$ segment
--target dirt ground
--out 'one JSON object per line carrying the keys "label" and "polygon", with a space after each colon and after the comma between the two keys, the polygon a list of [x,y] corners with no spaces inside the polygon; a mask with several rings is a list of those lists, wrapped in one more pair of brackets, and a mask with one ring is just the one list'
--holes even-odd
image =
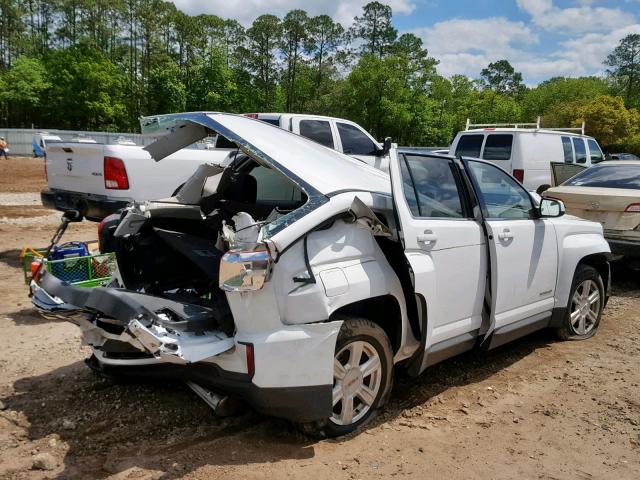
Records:
{"label": "dirt ground", "polygon": [[[416,380],[398,375],[389,406],[363,432],[336,440],[314,441],[299,435],[287,422],[250,412],[234,418],[217,418],[197,397],[181,384],[116,384],[98,378],[83,364],[89,350],[81,345],[77,328],[69,323],[42,318],[32,310],[22,278],[18,255],[23,245],[45,246],[60,216],[37,207],[37,190],[43,185],[41,160],[10,160],[11,164],[0,161],[0,362],[0,479],[85,478],[114,479],[236,479],[279,478],[358,479],[399,477],[464,479],[511,478],[565,479],[639,479],[640,470],[640,278],[617,265],[613,296],[607,306],[598,335],[586,342],[559,342],[548,332],[541,332],[489,353],[473,352],[432,367]],[[88,240],[96,237],[96,224],[84,222],[72,225],[65,239]],[[19,203],[30,206],[21,211]]]}

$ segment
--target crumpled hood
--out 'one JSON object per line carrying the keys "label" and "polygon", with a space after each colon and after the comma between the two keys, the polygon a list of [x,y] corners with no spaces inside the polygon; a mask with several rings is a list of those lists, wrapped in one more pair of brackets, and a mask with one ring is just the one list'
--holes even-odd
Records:
{"label": "crumpled hood", "polygon": [[142,134],[159,137],[156,141],[144,148],[157,161],[205,137],[213,130],[239,145],[242,150],[257,161],[275,168],[295,182],[311,197],[315,194],[327,195],[338,191],[368,191],[390,194],[390,181],[387,174],[365,163],[321,145],[313,141],[261,121],[239,115],[211,112],[193,112],[144,117],[140,119]]}

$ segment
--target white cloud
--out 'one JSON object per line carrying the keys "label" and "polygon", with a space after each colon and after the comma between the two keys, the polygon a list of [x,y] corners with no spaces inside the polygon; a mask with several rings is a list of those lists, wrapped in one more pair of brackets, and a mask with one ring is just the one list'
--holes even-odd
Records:
{"label": "white cloud", "polygon": [[555,7],[552,0],[517,0],[518,7],[530,15],[534,24],[544,29],[558,33],[606,32],[635,23],[635,16],[618,8],[598,7],[590,6],[596,2],[583,0],[578,2],[583,6],[566,8]]}
{"label": "white cloud", "polygon": [[454,74],[463,74],[474,77],[478,76],[481,69],[487,66],[490,62],[500,59],[520,56],[521,52],[518,47],[528,46],[539,42],[538,36],[532,29],[522,22],[515,22],[502,17],[492,17],[483,19],[455,19],[439,22],[428,28],[415,29],[411,32],[423,39],[425,47],[429,50],[430,54],[441,61],[438,68],[441,74],[448,76]]}
{"label": "white cloud", "polygon": [[[244,0],[240,1],[234,0],[170,0],[180,9],[189,14],[199,14],[203,13],[214,14],[224,18],[234,18],[244,25],[249,25],[257,16],[268,13],[277,15],[281,17],[291,10],[296,9],[303,9],[311,15],[327,14],[344,25],[345,29],[350,26],[355,16],[361,14],[362,6],[369,2],[365,0],[343,0],[339,2],[332,2],[324,0]],[[411,14],[415,8],[414,0],[388,0],[384,3],[392,7],[394,14]]]}

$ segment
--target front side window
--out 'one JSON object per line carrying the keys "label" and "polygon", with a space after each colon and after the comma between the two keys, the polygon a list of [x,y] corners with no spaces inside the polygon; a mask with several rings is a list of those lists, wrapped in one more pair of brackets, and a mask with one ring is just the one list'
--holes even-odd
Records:
{"label": "front side window", "polygon": [[334,148],[334,142],[329,121],[317,120],[301,120],[299,124],[300,135],[315,141],[330,148]]}
{"label": "front side window", "polygon": [[377,145],[363,132],[358,128],[352,125],[338,122],[337,123],[338,130],[342,144],[343,149],[343,153],[353,155],[375,155],[378,149]]}
{"label": "front side window", "polygon": [[567,181],[562,185],[573,186],[598,187],[629,189],[640,189],[640,165],[621,165],[602,164],[587,169]]}
{"label": "front side window", "polygon": [[582,164],[586,163],[587,156],[586,155],[586,150],[583,138],[573,137],[572,140],[575,153],[576,163]]}
{"label": "front side window", "polygon": [[470,170],[469,174],[473,177],[479,191],[479,195],[486,210],[485,215],[491,219],[530,219],[530,211],[533,207],[531,198],[524,188],[514,179],[506,173],[494,165],[470,160],[468,164]]}
{"label": "front side window", "polygon": [[597,142],[593,139],[588,139],[587,141],[589,149],[591,162],[594,163],[598,163],[604,160],[603,154]]}
{"label": "front side window", "polygon": [[473,157],[479,157],[481,152],[482,144],[484,139],[484,135],[480,134],[476,134],[472,135],[462,135],[459,139],[456,149],[455,154],[456,157],[466,156]]}
{"label": "front side window", "polygon": [[571,139],[568,137],[563,136],[562,139],[562,144],[564,156],[564,162],[567,163],[573,163],[574,160],[573,155],[573,148],[571,143]]}
{"label": "front side window", "polygon": [[511,156],[513,140],[513,135],[509,134],[491,134],[487,136],[483,153],[483,158],[487,160],[509,160]]}
{"label": "front side window", "polygon": [[453,170],[453,162],[444,159],[415,155],[403,155],[400,162],[405,198],[414,217],[440,218],[461,218],[465,217],[459,192]]}

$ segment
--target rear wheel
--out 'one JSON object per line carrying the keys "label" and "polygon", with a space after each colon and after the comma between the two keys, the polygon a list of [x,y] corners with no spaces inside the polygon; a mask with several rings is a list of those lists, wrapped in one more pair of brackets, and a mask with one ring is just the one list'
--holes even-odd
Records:
{"label": "rear wheel", "polygon": [[573,282],[568,306],[563,325],[557,331],[561,339],[569,340],[580,340],[589,338],[595,335],[599,325],[604,305],[604,285],[598,270],[588,265],[581,264],[577,267]]}
{"label": "rear wheel", "polygon": [[331,416],[323,420],[299,425],[301,430],[308,435],[321,438],[339,436],[352,432],[366,423],[374,417],[377,409],[385,404],[391,391],[393,359],[390,343],[384,331],[377,325],[369,320],[351,318],[344,321],[336,343],[336,352],[334,357],[332,403],[333,407]]}

